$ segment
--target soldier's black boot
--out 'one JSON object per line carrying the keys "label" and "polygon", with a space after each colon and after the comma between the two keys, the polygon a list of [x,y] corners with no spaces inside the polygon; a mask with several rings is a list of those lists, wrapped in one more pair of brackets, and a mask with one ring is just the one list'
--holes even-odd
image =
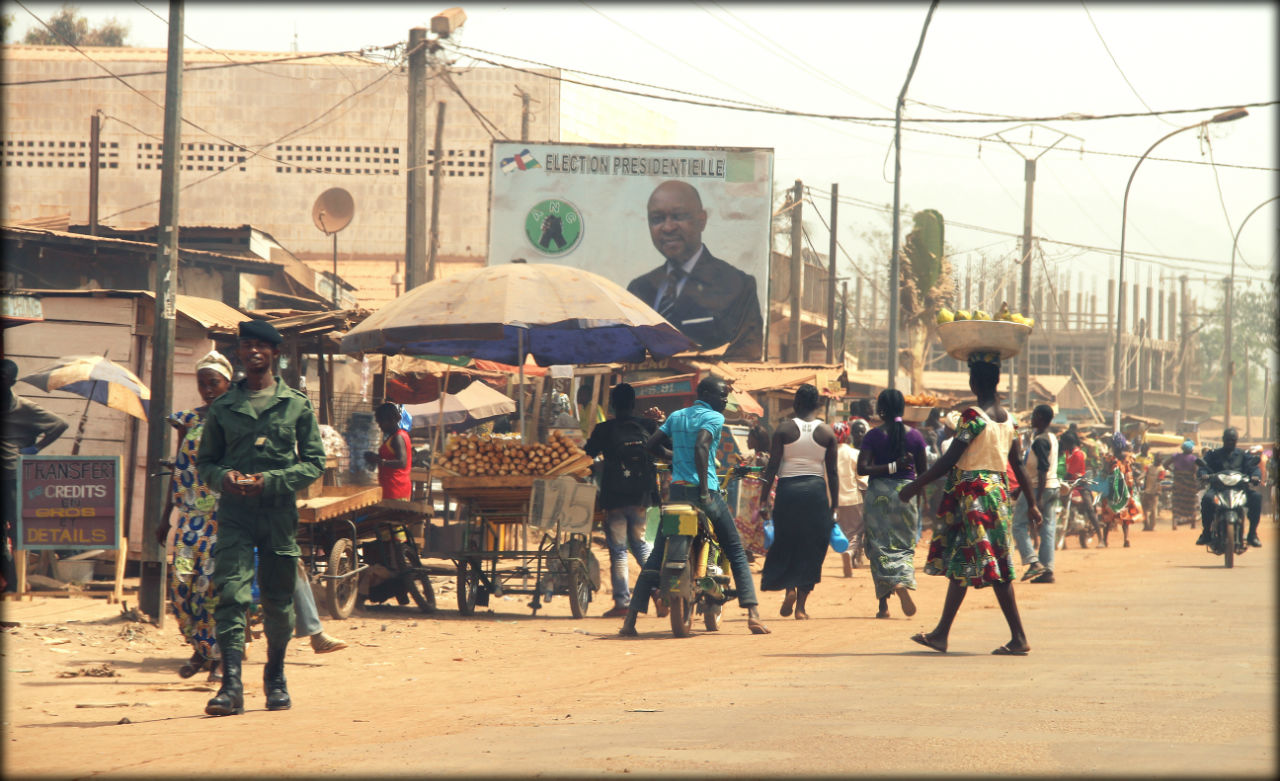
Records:
{"label": "soldier's black boot", "polygon": [[284,660],[287,644],[276,647],[268,646],[267,661],[264,667],[264,691],[266,695],[266,708],[271,711],[289,709],[291,705],[291,699],[287,689],[287,684],[284,672]]}
{"label": "soldier's black boot", "polygon": [[241,676],[242,651],[223,648],[222,652],[222,681],[218,692],[206,705],[205,711],[207,715],[220,716],[244,714],[244,705],[243,688]]}

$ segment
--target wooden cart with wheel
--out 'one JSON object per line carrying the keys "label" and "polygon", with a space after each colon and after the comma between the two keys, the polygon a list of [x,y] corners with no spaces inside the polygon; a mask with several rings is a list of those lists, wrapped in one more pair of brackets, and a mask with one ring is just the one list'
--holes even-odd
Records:
{"label": "wooden cart with wheel", "polygon": [[452,559],[456,567],[458,608],[461,615],[472,615],[477,606],[487,606],[489,595],[532,594],[529,606],[536,615],[545,597],[555,594],[568,595],[572,616],[582,618],[600,581],[599,566],[589,547],[595,496],[594,486],[571,477],[542,478],[530,474],[480,477],[445,476],[440,479],[447,505],[455,501],[458,511],[442,526],[432,526],[426,555]]}
{"label": "wooden cart with wheel", "polygon": [[383,500],[381,486],[325,486],[320,496],[299,501],[299,543],[309,561],[309,576],[323,582],[330,614],[337,620],[350,617],[360,595],[360,577],[375,564],[381,564],[395,576],[395,591],[403,591],[406,603],[410,597],[423,612],[434,612],[436,603],[427,568],[423,566],[416,541],[430,515],[427,502],[402,500]]}

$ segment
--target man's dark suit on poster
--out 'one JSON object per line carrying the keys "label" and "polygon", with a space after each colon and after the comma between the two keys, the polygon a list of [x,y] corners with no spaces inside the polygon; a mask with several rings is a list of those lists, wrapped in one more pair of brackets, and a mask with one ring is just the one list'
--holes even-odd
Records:
{"label": "man's dark suit on poster", "polygon": [[[713,348],[728,343],[724,357],[758,362],[762,353],[763,329],[754,277],[712,255],[704,244],[701,255],[687,277],[671,310],[665,314],[667,320],[704,348]],[[633,280],[626,289],[648,304],[656,307],[659,291],[669,276],[668,270],[672,262],[668,262]],[[669,281],[674,285],[677,279],[673,276]]]}

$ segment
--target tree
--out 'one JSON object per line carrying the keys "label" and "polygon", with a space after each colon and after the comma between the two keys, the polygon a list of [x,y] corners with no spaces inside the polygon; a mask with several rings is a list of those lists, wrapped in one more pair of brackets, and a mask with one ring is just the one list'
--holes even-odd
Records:
{"label": "tree", "polygon": [[3,41],[7,39],[8,32],[12,27],[14,20],[13,14],[9,13],[0,14],[0,41]]}
{"label": "tree", "polygon": [[[1250,414],[1262,405],[1262,373],[1272,366],[1280,343],[1276,334],[1277,316],[1277,299],[1274,286],[1280,282],[1280,275],[1274,275],[1270,289],[1251,288],[1237,292],[1233,304],[1232,345],[1231,359],[1235,368],[1232,386],[1232,406],[1237,414]],[[1201,395],[1221,399],[1225,391],[1223,359],[1225,348],[1224,320],[1225,302],[1220,298],[1211,319],[1204,324],[1199,336]],[[1246,410],[1243,403],[1247,394],[1252,409]]]}
{"label": "tree", "polygon": [[125,40],[129,32],[128,25],[120,23],[113,17],[106,20],[97,26],[91,28],[87,19],[79,13],[79,8],[65,2],[60,11],[52,16],[47,22],[48,28],[41,26],[28,30],[23,40],[23,44],[52,46],[63,45],[121,47],[126,45]]}
{"label": "tree", "polygon": [[923,373],[929,348],[937,339],[936,317],[940,309],[952,302],[956,290],[951,265],[946,256],[944,246],[944,225],[941,213],[931,209],[917,212],[913,215],[913,228],[906,237],[901,253],[902,280],[900,302],[907,338],[907,346],[900,354],[904,367],[911,377],[913,393],[924,391]]}

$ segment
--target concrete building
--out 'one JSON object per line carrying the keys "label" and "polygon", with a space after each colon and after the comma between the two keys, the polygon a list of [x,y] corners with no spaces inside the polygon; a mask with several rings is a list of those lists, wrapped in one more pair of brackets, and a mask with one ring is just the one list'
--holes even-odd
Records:
{"label": "concrete building", "polygon": [[[380,58],[325,56],[272,63],[267,61],[301,55],[254,52],[213,52],[192,48],[185,51],[180,220],[187,225],[232,226],[251,224],[274,236],[285,249],[320,272],[330,270],[333,242],[312,224],[311,209],[318,194],[331,187],[344,187],[355,199],[355,217],[338,236],[339,276],[357,286],[360,304],[373,307],[395,297],[405,246],[407,79],[406,70]],[[10,222],[66,216],[71,224],[89,222],[90,117],[101,113],[98,208],[101,222],[121,228],[143,228],[157,223],[166,57],[165,49],[55,47],[12,45],[3,47],[4,115],[4,193],[0,219]],[[443,274],[452,265],[483,265],[487,255],[490,142],[496,135],[519,138],[522,119],[521,89],[530,96],[529,139],[661,144],[677,142],[675,122],[620,95],[561,84],[556,70],[538,70],[535,75],[494,67],[459,68],[451,76],[466,102],[436,77],[428,82],[428,103],[445,102],[439,258]],[[425,133],[431,150],[436,112],[429,110]],[[89,57],[123,78],[108,77]]]}

